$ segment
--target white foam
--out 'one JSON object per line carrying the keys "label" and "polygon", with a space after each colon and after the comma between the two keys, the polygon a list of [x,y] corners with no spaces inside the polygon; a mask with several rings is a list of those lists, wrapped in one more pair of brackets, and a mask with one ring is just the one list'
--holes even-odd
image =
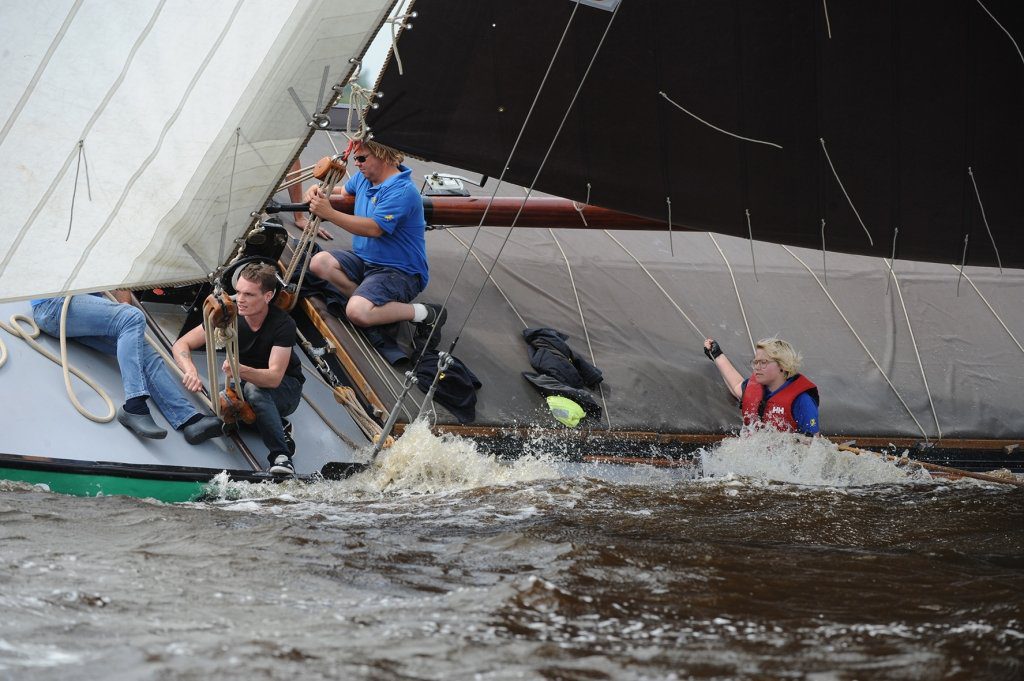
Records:
{"label": "white foam", "polygon": [[493,485],[502,485],[560,477],[557,470],[549,458],[527,453],[510,463],[499,462],[494,455],[485,455],[479,452],[474,441],[448,434],[438,437],[431,433],[425,421],[419,420],[409,426],[391,448],[383,451],[371,467],[353,478],[353,483],[361,483],[365,491],[405,493],[432,493],[464,490]]}
{"label": "white foam", "polygon": [[84,659],[82,655],[62,651],[53,645],[24,643],[19,645],[14,645],[3,639],[0,639],[0,671],[15,667],[28,668],[46,668],[79,663]]}
{"label": "white foam", "polygon": [[483,455],[471,440],[448,434],[435,436],[423,420],[412,423],[390,448],[383,450],[374,462],[365,470],[339,481],[324,480],[311,483],[292,481],[253,484],[230,481],[226,473],[218,474],[207,488],[210,496],[235,503],[228,505],[234,510],[253,510],[237,501],[245,500],[250,502],[272,498],[284,502],[311,501],[351,501],[371,496],[413,494],[444,494],[495,485],[505,485],[559,477],[558,469],[550,457],[526,454],[511,462],[501,462],[493,455]]}
{"label": "white foam", "polygon": [[916,466],[898,466],[882,457],[871,454],[856,454],[839,450],[835,444],[824,438],[799,438],[771,429],[745,430],[737,436],[727,438],[711,449],[701,451],[701,465],[704,476],[732,480],[737,476],[750,479],[816,486],[851,487],[930,480],[928,473]]}
{"label": "white foam", "polygon": [[[567,463],[560,442],[534,438],[524,445],[522,456],[510,463],[480,452],[473,441],[451,434],[435,436],[423,420],[410,425],[392,447],[383,451],[368,468],[344,480],[311,482],[287,481],[259,483],[231,482],[223,472],[209,486],[210,494],[233,510],[250,512],[267,505],[257,503],[270,500],[292,506],[306,502],[350,502],[390,496],[430,494],[440,496],[484,487],[560,479],[596,479],[617,484],[652,486],[688,484],[695,472],[690,468]],[[931,479],[927,472],[915,466],[899,466],[879,456],[844,452],[826,438],[797,438],[790,434],[763,428],[727,438],[713,448],[699,451],[701,477],[695,483],[724,485],[733,496],[753,481],[842,488],[927,481]]]}

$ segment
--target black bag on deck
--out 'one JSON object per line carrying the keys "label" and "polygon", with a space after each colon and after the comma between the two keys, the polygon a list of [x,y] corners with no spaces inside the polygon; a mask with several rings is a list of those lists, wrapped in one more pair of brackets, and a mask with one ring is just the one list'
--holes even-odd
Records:
{"label": "black bag on deck", "polygon": [[[476,390],[483,386],[472,371],[458,358],[452,357],[451,363],[439,379],[434,399],[455,416],[463,424],[475,421],[475,407],[477,400]],[[439,355],[436,349],[427,349],[417,369],[417,385],[423,393],[427,393],[437,371]],[[418,357],[423,347],[418,344],[413,347],[413,356]]]}

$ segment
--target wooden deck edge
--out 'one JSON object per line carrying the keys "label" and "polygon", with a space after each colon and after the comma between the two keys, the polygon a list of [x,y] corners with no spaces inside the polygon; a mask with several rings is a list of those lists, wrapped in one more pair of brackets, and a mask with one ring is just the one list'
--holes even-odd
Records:
{"label": "wooden deck edge", "polygon": [[375,410],[379,410],[378,417],[386,420],[388,416],[388,410],[360,370],[328,323],[309,299],[303,298],[301,302],[303,310],[312,323],[323,336],[330,341],[334,348],[335,354],[355,388]]}

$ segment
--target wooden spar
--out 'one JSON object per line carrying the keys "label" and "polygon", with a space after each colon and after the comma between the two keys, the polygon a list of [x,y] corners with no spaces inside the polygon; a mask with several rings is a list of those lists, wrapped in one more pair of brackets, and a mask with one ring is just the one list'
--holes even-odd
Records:
{"label": "wooden spar", "polygon": [[[539,197],[527,199],[513,197],[494,198],[488,210],[489,199],[484,197],[422,196],[427,224],[441,226],[478,226],[486,209],[485,225],[494,227],[509,226],[515,220],[516,227],[636,230],[668,230],[665,222],[648,219],[589,205],[578,204],[566,199],[551,197]],[[335,209],[352,214],[354,201],[351,196],[332,196],[331,203]],[[673,225],[674,229],[689,230],[686,226]],[[522,210],[516,221],[516,215]],[[576,206],[583,212],[577,211]]]}
{"label": "wooden spar", "polygon": [[[983,473],[979,473],[910,459],[914,463],[919,465],[926,470],[935,472],[955,478],[966,477],[994,483],[1010,485],[1024,488],[1024,481],[1016,480]],[[840,443],[837,448],[842,451],[858,454],[871,454],[882,458],[887,461],[897,461],[901,458],[845,445]]]}
{"label": "wooden spar", "polygon": [[378,417],[387,418],[388,411],[345,348],[321,316],[319,312],[307,298],[302,299],[303,310],[307,316],[320,333],[332,344],[336,356],[344,368],[346,373],[353,384],[378,413]]}

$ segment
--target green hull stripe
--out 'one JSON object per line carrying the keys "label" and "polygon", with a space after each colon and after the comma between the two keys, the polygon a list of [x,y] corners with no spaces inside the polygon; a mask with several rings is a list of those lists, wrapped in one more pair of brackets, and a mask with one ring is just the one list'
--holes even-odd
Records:
{"label": "green hull stripe", "polygon": [[40,471],[12,468],[0,468],[0,479],[47,485],[52,492],[80,496],[120,495],[138,498],[151,498],[168,503],[183,502],[197,499],[205,491],[206,483],[190,481],[158,480],[50,471]]}

